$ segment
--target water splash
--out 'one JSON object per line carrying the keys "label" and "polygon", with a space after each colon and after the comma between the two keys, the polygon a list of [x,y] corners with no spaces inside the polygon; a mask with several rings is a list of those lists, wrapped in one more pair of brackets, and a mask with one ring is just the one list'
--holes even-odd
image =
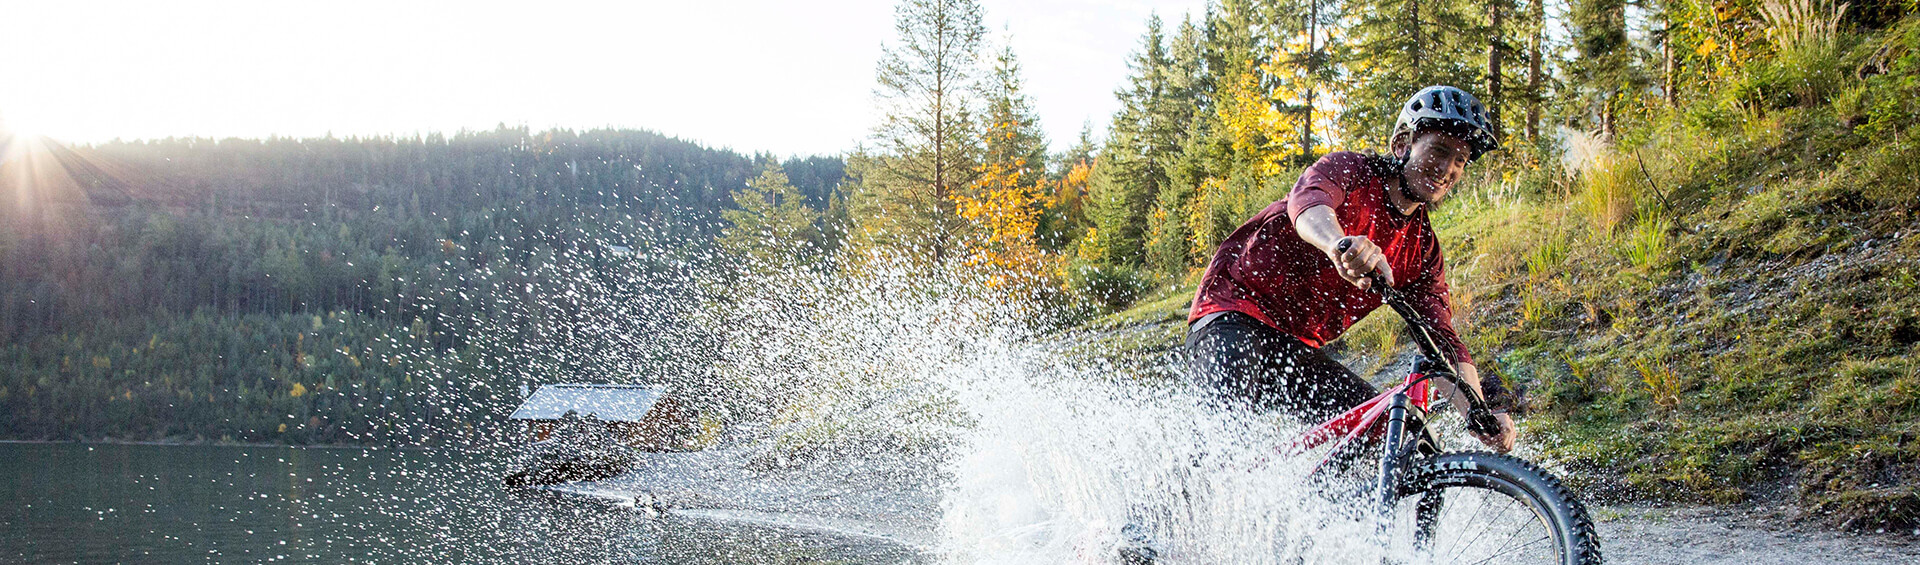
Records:
{"label": "water splash", "polygon": [[1293,563],[1350,562],[1373,551],[1366,524],[1358,519],[1351,500],[1331,499],[1328,493],[1351,491],[1340,479],[1317,485],[1304,481],[1313,459],[1280,459],[1274,450],[1298,430],[1293,424],[1255,415],[1217,411],[1183,388],[1129,382],[1100,367],[1065,369],[1065,360],[1041,353],[1006,363],[989,363],[969,383],[968,412],[980,423],[966,434],[949,466],[955,481],[944,507],[941,554],[953,563],[1108,563],[1128,541],[1121,531],[1130,523],[1141,526],[1166,563]]}
{"label": "water splash", "polygon": [[1088,360],[1059,345],[1079,338],[1038,321],[1052,318],[1044,301],[1007,292],[987,273],[961,265],[933,267],[879,255],[764,264],[634,244],[638,264],[621,264],[584,249],[542,258],[515,287],[501,287],[505,302],[490,319],[470,326],[493,329],[488,345],[505,353],[481,365],[514,383],[572,380],[664,384],[709,416],[729,425],[728,445],[758,454],[747,458],[757,467],[795,470],[882,453],[908,453],[937,469],[944,486],[931,551],[939,560],[957,563],[1113,562],[1127,523],[1141,524],[1169,563],[1348,563],[1374,554],[1370,525],[1357,518],[1354,501],[1327,494],[1352,489],[1302,481],[1313,459],[1279,459],[1274,451],[1299,429],[1270,417],[1215,411],[1184,386],[1150,374],[1179,373],[1177,358],[1149,371]]}

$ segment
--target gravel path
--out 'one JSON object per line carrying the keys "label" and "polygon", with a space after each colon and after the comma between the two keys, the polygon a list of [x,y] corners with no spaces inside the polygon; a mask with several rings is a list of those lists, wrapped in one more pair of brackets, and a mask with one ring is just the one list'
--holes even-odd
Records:
{"label": "gravel path", "polygon": [[1920,564],[1920,537],[1913,532],[1869,534],[1851,534],[1797,522],[1786,513],[1764,509],[1712,507],[1651,508],[1642,507],[1604,507],[1596,510],[1603,551],[1610,563],[1626,565],[1647,564],[1729,565],[1896,564]]}

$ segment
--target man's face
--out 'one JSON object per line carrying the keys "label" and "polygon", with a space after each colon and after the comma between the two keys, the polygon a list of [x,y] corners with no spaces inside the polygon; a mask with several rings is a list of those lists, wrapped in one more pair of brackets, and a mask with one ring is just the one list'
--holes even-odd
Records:
{"label": "man's face", "polygon": [[[1425,204],[1437,204],[1446,196],[1461,177],[1471,155],[1471,145],[1454,135],[1439,131],[1429,131],[1414,134],[1404,173],[1408,194]],[[1396,140],[1396,145],[1403,142]]]}

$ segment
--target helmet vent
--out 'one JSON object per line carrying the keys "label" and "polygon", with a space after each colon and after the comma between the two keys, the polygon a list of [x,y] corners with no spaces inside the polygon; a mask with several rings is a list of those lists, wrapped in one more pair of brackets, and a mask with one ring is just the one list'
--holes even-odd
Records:
{"label": "helmet vent", "polygon": [[1422,101],[1417,100],[1412,103],[1410,109],[1417,112],[1422,110],[1423,106]]}

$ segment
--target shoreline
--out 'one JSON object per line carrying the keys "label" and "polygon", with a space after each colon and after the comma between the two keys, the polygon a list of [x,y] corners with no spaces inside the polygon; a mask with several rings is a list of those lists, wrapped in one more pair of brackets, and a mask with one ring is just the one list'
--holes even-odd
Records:
{"label": "shoreline", "polygon": [[142,440],[36,440],[0,439],[0,444],[45,445],[61,444],[86,445],[192,447],[236,447],[259,448],[326,449],[395,450],[400,451],[432,451],[449,447],[360,445],[350,444],[296,444],[241,442],[195,441]]}

